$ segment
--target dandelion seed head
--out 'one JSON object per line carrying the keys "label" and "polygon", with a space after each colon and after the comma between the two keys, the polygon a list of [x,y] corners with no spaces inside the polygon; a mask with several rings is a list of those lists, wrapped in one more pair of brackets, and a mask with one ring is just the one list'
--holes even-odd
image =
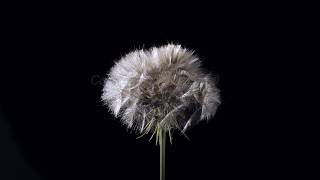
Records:
{"label": "dandelion seed head", "polygon": [[102,98],[103,102],[109,107],[109,109],[115,116],[120,118],[122,123],[132,130],[138,133],[147,132],[154,132],[158,124],[167,131],[178,129],[184,132],[206,118],[208,120],[215,115],[217,108],[220,103],[220,95],[219,90],[216,86],[216,83],[210,74],[205,72],[201,65],[199,58],[195,55],[193,51],[183,48],[179,45],[170,44],[160,47],[154,47],[148,50],[137,50],[129,53],[116,62],[109,72],[104,84]]}

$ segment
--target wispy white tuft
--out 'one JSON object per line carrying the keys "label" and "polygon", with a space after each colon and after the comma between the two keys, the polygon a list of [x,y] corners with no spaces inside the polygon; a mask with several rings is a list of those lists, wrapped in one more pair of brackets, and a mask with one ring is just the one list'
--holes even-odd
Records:
{"label": "wispy white tuft", "polygon": [[122,122],[129,128],[139,133],[146,132],[155,131],[158,124],[167,131],[178,129],[183,132],[196,124],[200,121],[207,119],[208,120],[215,115],[217,108],[220,103],[220,97],[219,92],[214,81],[209,74],[205,73],[201,67],[198,57],[194,55],[193,51],[188,50],[178,45],[169,44],[161,47],[154,47],[148,50],[139,50],[131,52],[120,59],[112,68],[105,81],[103,92],[102,99],[116,117],[120,117]]}

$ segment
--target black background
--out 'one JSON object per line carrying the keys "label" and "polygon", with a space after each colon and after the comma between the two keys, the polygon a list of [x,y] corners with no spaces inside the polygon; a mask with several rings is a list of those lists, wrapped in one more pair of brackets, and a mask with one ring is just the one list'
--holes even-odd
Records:
{"label": "black background", "polygon": [[295,176],[303,173],[297,166],[300,157],[296,155],[299,147],[292,145],[299,140],[297,132],[291,133],[296,120],[287,118],[285,112],[289,110],[280,104],[287,94],[281,87],[289,81],[285,78],[289,67],[296,62],[286,56],[295,52],[292,46],[297,40],[294,21],[299,17],[273,10],[263,10],[258,8],[251,11],[234,6],[218,11],[218,7],[205,9],[191,6],[187,9],[165,8],[156,11],[149,9],[128,11],[127,8],[112,12],[113,6],[98,10],[91,8],[86,9],[84,4],[81,8],[72,5],[65,8],[41,9],[20,11],[24,9],[22,4],[17,10],[9,12],[5,15],[5,51],[8,56],[3,59],[1,67],[1,97],[0,101],[1,139],[1,152],[0,175],[1,179],[121,179],[158,179],[159,171],[159,150],[155,143],[147,138],[137,139],[135,135],[131,134],[113,117],[103,105],[100,99],[102,88],[101,82],[115,61],[132,50],[162,45],[171,42],[195,50],[203,62],[203,67],[218,76],[218,86],[221,90],[222,102],[215,117],[208,123],[203,122],[188,132],[191,142],[176,133],[172,144],[167,147],[167,179],[222,179],[239,178],[254,179]]}

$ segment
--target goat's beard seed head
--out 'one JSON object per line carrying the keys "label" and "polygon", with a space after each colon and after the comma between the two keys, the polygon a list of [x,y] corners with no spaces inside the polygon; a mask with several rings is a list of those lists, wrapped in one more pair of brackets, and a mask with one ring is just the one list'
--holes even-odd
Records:
{"label": "goat's beard seed head", "polygon": [[139,50],[131,52],[124,56],[113,66],[104,83],[102,99],[116,117],[120,117],[122,123],[132,130],[138,133],[142,133],[155,132],[158,126],[167,131],[178,129],[183,132],[205,119],[209,120],[215,113],[220,102],[219,90],[217,88],[215,82],[209,74],[205,73],[201,67],[198,57],[193,54],[194,53],[178,45],[169,44],[161,47],[154,47],[148,50]]}

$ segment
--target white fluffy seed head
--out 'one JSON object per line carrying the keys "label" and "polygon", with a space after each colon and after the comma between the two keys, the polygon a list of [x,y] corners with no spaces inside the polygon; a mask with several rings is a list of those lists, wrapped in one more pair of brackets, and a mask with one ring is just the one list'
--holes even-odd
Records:
{"label": "white fluffy seed head", "polygon": [[220,101],[219,91],[216,86],[215,82],[210,75],[204,72],[200,65],[199,58],[192,52],[178,45],[169,44],[161,47],[154,47],[148,50],[139,50],[131,52],[124,56],[113,66],[106,79],[104,85],[102,99],[114,115],[121,118],[121,122],[131,129],[138,133],[144,132],[155,131],[158,125],[167,131],[177,129],[184,132],[202,120],[209,119],[214,116]]}

